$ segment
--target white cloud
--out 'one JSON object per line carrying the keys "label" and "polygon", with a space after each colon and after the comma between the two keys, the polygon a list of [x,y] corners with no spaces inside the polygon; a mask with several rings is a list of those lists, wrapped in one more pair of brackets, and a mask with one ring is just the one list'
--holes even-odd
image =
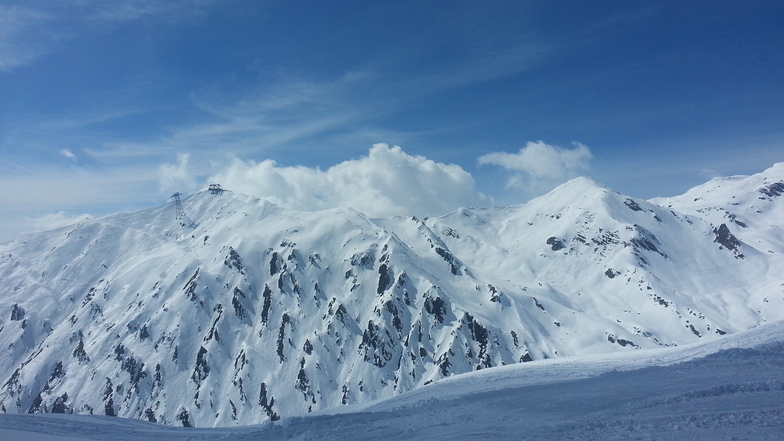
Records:
{"label": "white cloud", "polygon": [[496,165],[515,173],[507,181],[507,187],[523,189],[535,194],[575,176],[589,168],[592,155],[588,147],[580,143],[574,143],[574,149],[567,149],[546,144],[542,141],[530,142],[517,153],[495,152],[483,155],[478,159],[480,164]]}
{"label": "white cloud", "polygon": [[88,214],[74,215],[69,215],[62,211],[48,214],[29,220],[29,224],[33,229],[35,231],[44,231],[58,228],[70,225],[92,217]]}
{"label": "white cloud", "polygon": [[190,154],[179,154],[177,160],[177,164],[164,164],[159,167],[159,187],[162,192],[166,193],[180,191],[185,191],[194,190],[197,186],[196,179],[190,174],[189,167]]}
{"label": "white cloud", "polygon": [[64,149],[60,151],[60,155],[64,156],[64,157],[73,161],[74,161],[78,158],[76,156],[71,150],[67,149]]}
{"label": "white cloud", "polygon": [[473,177],[458,165],[438,163],[424,157],[408,155],[400,147],[377,144],[370,149],[368,156],[343,162],[324,170],[302,166],[284,167],[271,160],[266,160],[259,163],[236,160],[227,168],[212,176],[210,180],[221,184],[224,188],[265,198],[281,206],[304,210],[317,210],[338,207],[350,207],[373,217],[384,217],[398,215],[414,215],[423,216],[444,214],[461,206],[474,206],[486,204],[489,199],[476,191]]}

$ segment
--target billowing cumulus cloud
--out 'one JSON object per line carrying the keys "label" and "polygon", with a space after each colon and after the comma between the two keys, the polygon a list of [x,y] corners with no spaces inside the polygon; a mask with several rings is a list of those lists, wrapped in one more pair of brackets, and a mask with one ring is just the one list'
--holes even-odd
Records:
{"label": "billowing cumulus cloud", "polygon": [[549,145],[540,140],[536,142],[530,142],[517,153],[493,152],[482,156],[478,159],[480,164],[496,165],[514,172],[507,182],[507,186],[511,188],[520,188],[535,193],[576,176],[589,168],[592,155],[588,147],[579,143],[574,143],[574,148],[570,149]]}
{"label": "billowing cumulus cloud", "polygon": [[301,166],[284,167],[271,160],[259,162],[235,160],[227,168],[212,176],[210,181],[222,184],[224,188],[261,197],[285,207],[306,210],[317,210],[338,207],[349,207],[362,212],[371,217],[384,217],[398,215],[411,215],[424,216],[445,214],[461,206],[487,205],[489,199],[476,191],[473,177],[460,166],[436,162],[421,156],[413,156],[404,152],[400,147],[377,143],[370,150],[367,156],[337,164],[326,170]]}

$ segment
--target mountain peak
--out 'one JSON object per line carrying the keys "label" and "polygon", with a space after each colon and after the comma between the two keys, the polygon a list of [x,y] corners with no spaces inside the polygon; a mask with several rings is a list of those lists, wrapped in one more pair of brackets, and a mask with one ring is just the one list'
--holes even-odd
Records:
{"label": "mountain peak", "polygon": [[598,194],[605,193],[611,190],[599,182],[594,179],[589,177],[581,176],[572,179],[560,185],[549,193],[585,194]]}

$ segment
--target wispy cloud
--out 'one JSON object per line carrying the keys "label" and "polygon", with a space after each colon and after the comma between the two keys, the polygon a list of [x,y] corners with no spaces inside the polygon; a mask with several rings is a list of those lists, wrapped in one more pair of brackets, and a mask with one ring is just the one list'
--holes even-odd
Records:
{"label": "wispy cloud", "polygon": [[0,72],[9,70],[27,64],[45,52],[53,41],[51,37],[40,34],[41,30],[46,28],[46,23],[52,19],[51,15],[43,11],[29,7],[15,6],[8,6],[0,4]]}
{"label": "wispy cloud", "polygon": [[[348,72],[338,77],[327,80],[314,80],[290,73],[277,75],[252,88],[243,91],[242,96],[233,99],[217,90],[194,92],[191,99],[192,105],[206,116],[197,122],[180,124],[169,128],[169,134],[154,142],[155,148],[136,150],[170,154],[186,150],[193,152],[206,148],[242,156],[253,155],[279,147],[302,148],[303,143],[328,145],[332,139],[345,145],[365,145],[385,141],[390,138],[368,139],[368,134],[377,133],[399,138],[404,135],[392,131],[381,122],[385,117],[402,112],[429,96],[453,88],[462,87],[522,72],[532,68],[551,50],[543,45],[519,45],[465,60],[446,73],[430,74],[426,72],[401,76],[379,64]],[[126,143],[120,143],[115,146],[107,145],[99,151],[94,149],[89,152],[95,155],[112,155],[115,149],[125,150]],[[430,127],[431,132],[445,129],[437,127]]]}
{"label": "wispy cloud", "polygon": [[52,50],[64,41],[70,40],[80,33],[104,31],[128,22],[148,17],[161,18],[171,22],[190,20],[202,16],[206,7],[214,3],[214,0],[202,0],[186,2],[164,0],[152,2],[145,0],[83,0],[76,2],[64,2],[56,0],[42,0],[33,2],[25,2],[24,6],[15,5],[9,6],[0,4],[0,72],[7,71],[29,64]]}
{"label": "wispy cloud", "polygon": [[542,43],[512,42],[485,53],[470,55],[459,59],[451,69],[441,70],[431,75],[423,75],[410,80],[408,86],[418,95],[425,95],[439,92],[448,89],[476,84],[526,72],[537,67],[556,49],[555,45]]}
{"label": "wispy cloud", "polygon": [[37,217],[29,220],[29,224],[32,228],[33,231],[44,231],[58,228],[74,224],[86,219],[92,218],[93,217],[87,214],[74,215],[70,215],[62,211],[56,213],[52,213]]}
{"label": "wispy cloud", "polygon": [[160,192],[156,185],[158,177],[155,166],[139,166],[117,168],[95,169],[71,166],[67,168],[39,167],[33,170],[4,174],[0,177],[0,185],[8,191],[0,192],[0,204],[3,208],[3,216],[0,216],[0,241],[12,238],[22,233],[43,229],[46,218],[39,219],[43,214],[65,212],[64,219],[86,213],[101,215],[120,210],[131,210],[166,201],[168,195]]}
{"label": "wispy cloud", "polygon": [[496,165],[513,172],[507,181],[507,187],[519,189],[531,193],[537,193],[547,188],[573,177],[589,168],[592,155],[588,146],[574,142],[574,148],[570,149],[549,145],[541,141],[528,143],[516,153],[494,152],[483,155],[478,158],[479,163],[485,165]]}
{"label": "wispy cloud", "polygon": [[177,164],[164,164],[159,167],[159,184],[161,192],[166,193],[181,191],[190,191],[195,190],[198,185],[195,178],[191,174],[189,167],[189,163],[190,155],[186,153],[178,155]]}

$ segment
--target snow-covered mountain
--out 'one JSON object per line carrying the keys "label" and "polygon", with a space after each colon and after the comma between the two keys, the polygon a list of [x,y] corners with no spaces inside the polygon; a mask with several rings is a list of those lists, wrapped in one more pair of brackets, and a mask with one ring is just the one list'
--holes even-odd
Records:
{"label": "snow-covered mountain", "polygon": [[745,331],[685,346],[540,360],[462,374],[390,398],[364,404],[338,407],[258,425],[215,428],[186,428],[160,425],[138,420],[89,415],[39,414],[0,414],[0,439],[20,441],[84,441],[108,438],[115,441],[190,440],[210,441],[255,440],[434,440],[452,441],[456,439],[497,440],[665,440],[704,441],[727,440],[779,440],[784,426],[784,322],[775,322]]}
{"label": "snow-covered mountain", "polygon": [[340,209],[312,213],[287,210],[258,199],[229,192],[202,192],[183,199],[183,208],[197,226],[175,219],[174,204],[84,221],[59,230],[25,235],[0,247],[0,342],[7,351],[0,365],[0,409],[4,412],[59,412],[125,416],[167,424],[206,427],[251,424],[333,407],[390,397],[458,373],[534,360],[688,344],[784,319],[784,216],[784,165],[779,164],[756,176],[712,181],[677,198],[647,201],[626,197],[586,178],[575,179],[524,205],[504,208],[462,209],[443,217],[370,219],[356,211]]}

